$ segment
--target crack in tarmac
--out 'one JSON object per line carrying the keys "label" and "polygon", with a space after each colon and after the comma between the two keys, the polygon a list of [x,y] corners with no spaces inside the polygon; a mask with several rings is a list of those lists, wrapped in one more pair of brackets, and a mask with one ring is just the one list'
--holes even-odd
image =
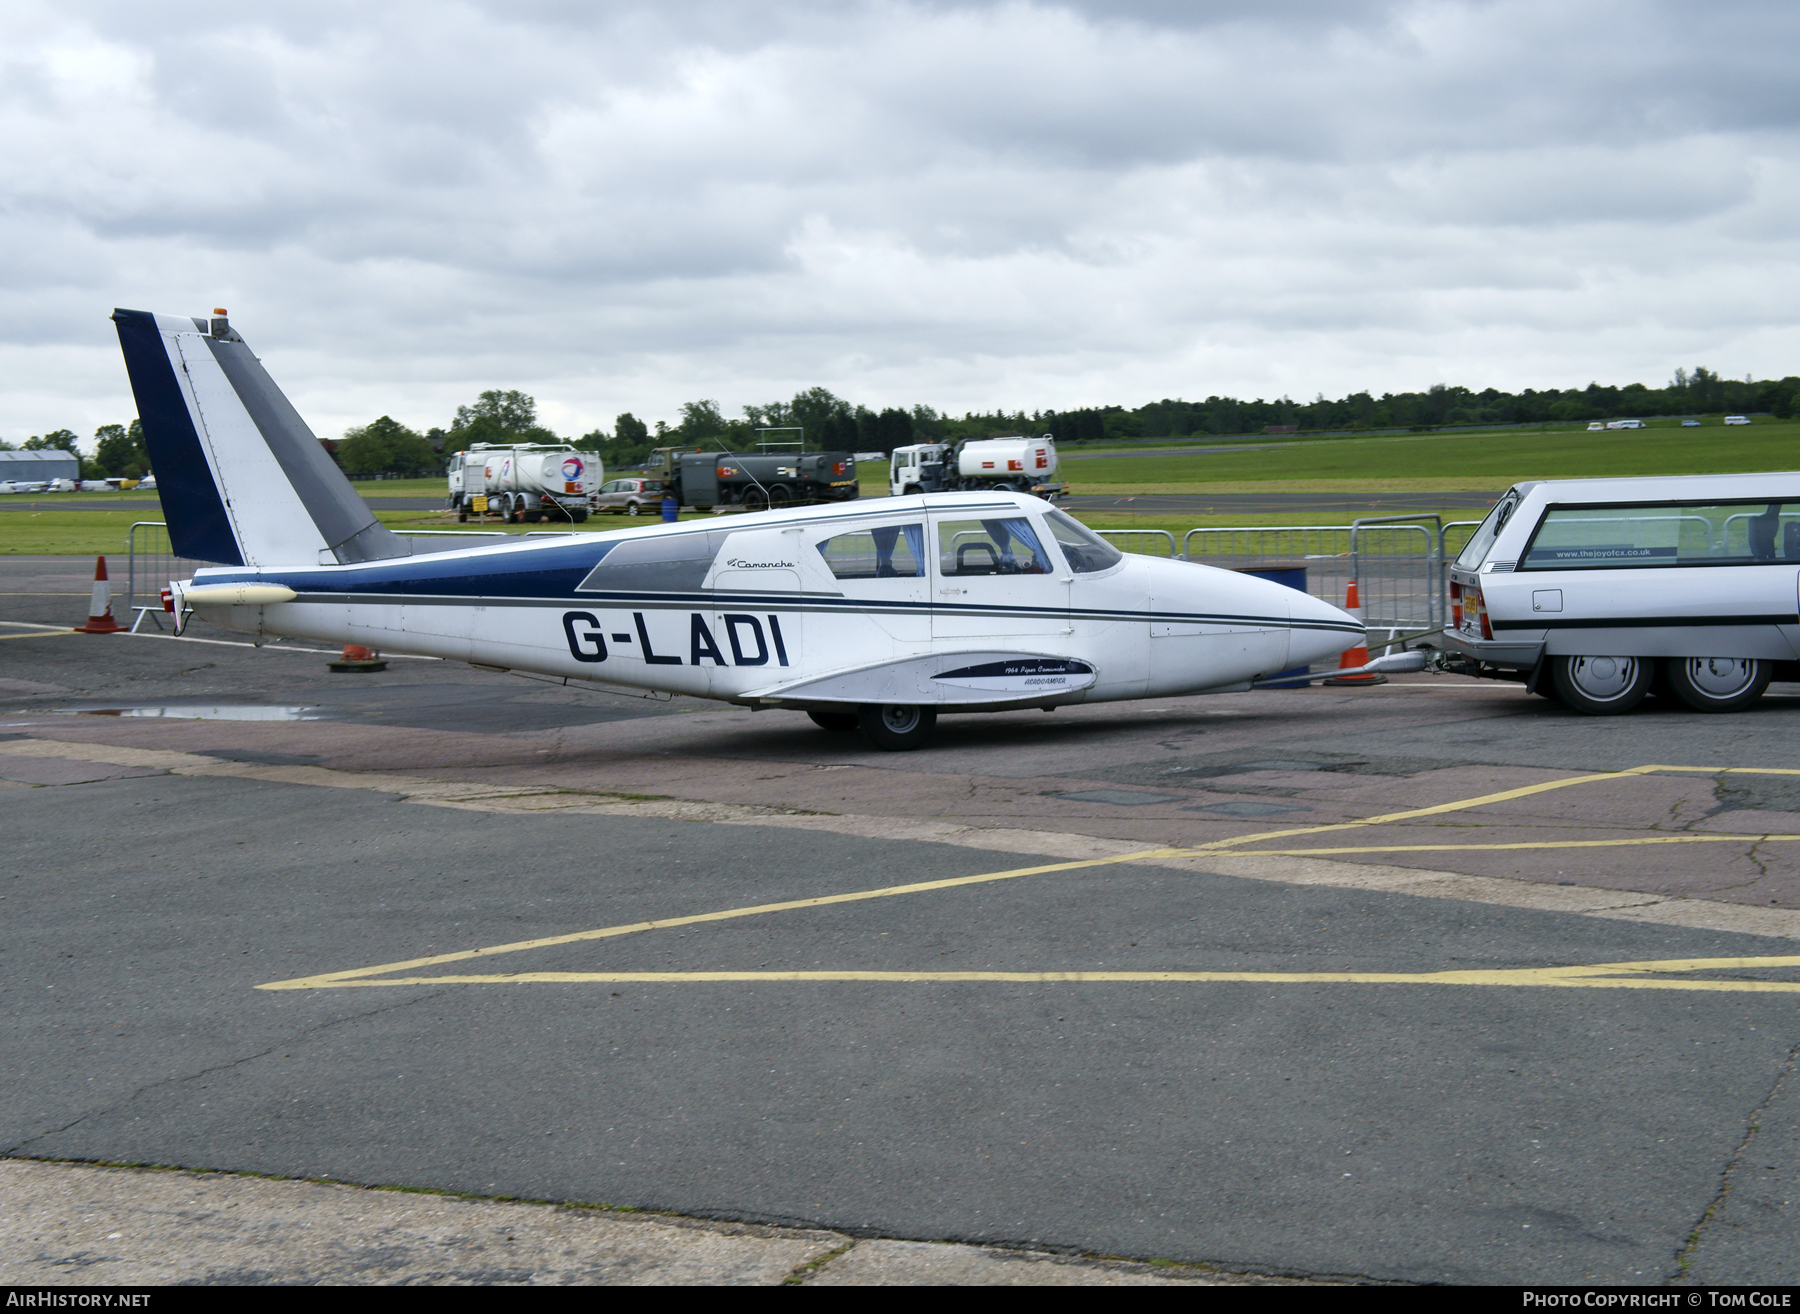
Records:
{"label": "crack in tarmac", "polygon": [[66,1124],[38,1132],[10,1146],[0,1148],[0,1158],[32,1156],[22,1153],[33,1143],[69,1130],[92,1118],[102,1116],[127,1106],[146,1093],[160,1088],[184,1084],[213,1073],[226,1071],[263,1057],[287,1045],[345,1023],[365,1019],[441,996],[444,990],[426,992],[413,999],[403,999],[394,1004],[326,1020],[302,1029],[261,1051],[185,1074],[167,1076],[144,1084],[123,1097],[95,1109],[91,1109]]}
{"label": "crack in tarmac", "polygon": [[1721,1174],[1718,1189],[1695,1223],[1682,1249],[1677,1253],[1675,1270],[1665,1279],[1665,1283],[1673,1283],[1686,1277],[1710,1223],[1725,1203],[1735,1183],[1735,1176],[1744,1161],[1760,1130],[1762,1116],[1773,1102],[1800,1060],[1800,1040],[1789,1049],[1786,1060],[1778,1070],[1767,1094],[1750,1112],[1744,1136],[1726,1162]]}

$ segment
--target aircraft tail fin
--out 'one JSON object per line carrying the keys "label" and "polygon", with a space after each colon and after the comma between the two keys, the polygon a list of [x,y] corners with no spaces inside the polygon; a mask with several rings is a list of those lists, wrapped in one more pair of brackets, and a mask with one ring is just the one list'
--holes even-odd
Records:
{"label": "aircraft tail fin", "polygon": [[168,316],[120,309],[113,313],[175,554],[191,559],[257,567],[351,563],[410,555],[409,543],[382,526],[223,314],[210,319]]}

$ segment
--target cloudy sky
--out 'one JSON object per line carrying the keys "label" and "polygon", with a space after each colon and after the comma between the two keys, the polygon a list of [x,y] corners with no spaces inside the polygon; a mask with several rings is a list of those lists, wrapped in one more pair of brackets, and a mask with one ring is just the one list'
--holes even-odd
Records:
{"label": "cloudy sky", "polygon": [[487,386],[530,390],[553,428],[580,433],[624,411],[672,419],[681,400],[716,397],[729,412],[819,383],[872,407],[923,402],[951,410],[1137,403],[1160,397],[1337,395],[1454,382],[1511,389],[1667,379],[1677,364],[1766,377],[1800,372],[1799,6],[1726,0],[1425,0],[1108,0],[1104,3],[611,3],[213,3],[14,0],[0,9],[0,438],[127,418],[134,412],[107,314],[114,305],[186,314],[222,306],[320,433],[386,413],[425,428]]}

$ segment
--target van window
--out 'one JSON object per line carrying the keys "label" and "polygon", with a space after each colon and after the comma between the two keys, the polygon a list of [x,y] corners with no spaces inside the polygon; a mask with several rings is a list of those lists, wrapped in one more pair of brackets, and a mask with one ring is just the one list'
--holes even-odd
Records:
{"label": "van window", "polygon": [[1054,509],[1047,512],[1046,521],[1050,532],[1060,548],[1073,573],[1096,573],[1109,569],[1124,559],[1122,552],[1068,514]]}
{"label": "van window", "polygon": [[1463,570],[1476,570],[1486,558],[1499,534],[1509,520],[1519,501],[1517,495],[1510,493],[1498,502],[1478,528],[1456,560],[1455,565]]}
{"label": "van window", "polygon": [[837,579],[861,579],[906,577],[915,578],[925,576],[924,529],[922,524],[881,527],[834,536],[820,542],[817,547],[827,566]]}
{"label": "van window", "polygon": [[1524,570],[1553,570],[1667,566],[1785,564],[1800,562],[1800,503],[1659,504],[1551,507],[1539,526],[1519,567]]}
{"label": "van window", "polygon": [[939,520],[937,525],[940,572],[943,576],[1046,574],[1049,569],[1043,549],[1028,519],[1010,517],[979,520]]}

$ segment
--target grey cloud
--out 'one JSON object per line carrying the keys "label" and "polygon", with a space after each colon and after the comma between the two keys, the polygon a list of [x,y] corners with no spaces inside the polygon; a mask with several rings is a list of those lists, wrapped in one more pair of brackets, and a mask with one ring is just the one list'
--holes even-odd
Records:
{"label": "grey cloud", "polygon": [[946,4],[531,3],[28,6],[0,19],[0,240],[34,257],[0,271],[0,346],[15,378],[51,344],[60,383],[0,390],[0,437],[68,422],[115,418],[129,402],[102,316],[113,303],[184,312],[224,303],[326,431],[382,410],[430,424],[480,386],[528,386],[574,428],[708,394],[734,407],[818,381],[872,402],[1059,405],[1160,395],[1417,386],[1443,376],[1524,386],[1547,361],[1593,378],[1710,355],[1723,368],[1792,371],[1796,154],[1789,57],[1800,14],[1753,3],[1690,8],[1657,2]]}

